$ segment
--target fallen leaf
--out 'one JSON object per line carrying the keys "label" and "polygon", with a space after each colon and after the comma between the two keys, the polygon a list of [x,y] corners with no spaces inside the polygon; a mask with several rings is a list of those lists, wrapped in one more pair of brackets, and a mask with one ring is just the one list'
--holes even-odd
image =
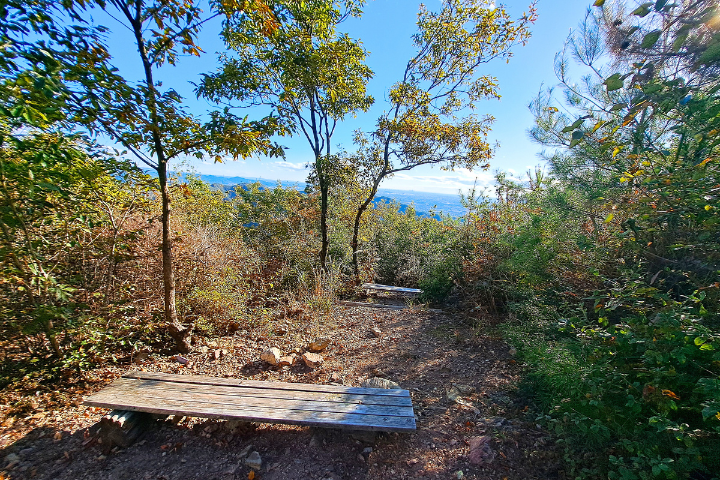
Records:
{"label": "fallen leaf", "polygon": [[55,441],[59,441],[62,440],[62,433],[63,432],[59,431],[55,433],[54,437],[53,437]]}
{"label": "fallen leaf", "polygon": [[251,470],[248,474],[248,480],[254,480],[255,476],[255,472]]}

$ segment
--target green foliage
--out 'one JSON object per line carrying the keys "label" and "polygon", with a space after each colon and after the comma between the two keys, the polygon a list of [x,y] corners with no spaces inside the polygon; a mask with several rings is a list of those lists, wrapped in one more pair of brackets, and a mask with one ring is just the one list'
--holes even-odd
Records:
{"label": "green foliage", "polygon": [[372,257],[376,258],[374,265],[374,276],[382,283],[422,288],[424,295],[424,300],[443,301],[452,290],[455,281],[458,277],[464,255],[468,254],[468,249],[459,233],[456,222],[449,218],[439,219],[418,217],[412,206],[402,213],[396,204],[380,204],[374,213],[379,219],[372,238],[367,241],[372,247]]}
{"label": "green foliage", "polygon": [[[0,290],[0,307],[4,311],[2,328],[11,335],[23,335],[29,340],[44,334],[57,357],[63,358],[63,344],[67,345],[71,356],[78,353],[78,338],[74,335],[77,323],[83,323],[89,313],[88,294],[95,291],[94,301],[108,302],[114,295],[107,293],[115,271],[128,257],[128,248],[137,232],[127,230],[124,224],[127,216],[142,210],[147,203],[143,196],[151,182],[134,167],[108,156],[79,137],[74,138],[52,133],[29,132],[21,138],[5,133],[0,158],[0,255],[3,259],[0,264],[3,280]],[[89,264],[95,261],[97,267],[92,274]]]}
{"label": "green foliage", "polygon": [[[268,105],[282,126],[292,133],[301,133],[313,151],[312,171],[309,180],[320,192],[320,218],[321,246],[319,256],[322,268],[326,267],[329,244],[327,219],[331,186],[336,182],[335,174],[338,157],[332,154],[332,138],[338,123],[348,116],[368,109],[375,100],[367,94],[366,85],[374,73],[365,64],[366,52],[359,41],[337,31],[338,26],[348,17],[359,17],[364,1],[344,0],[326,0],[311,2],[280,1],[275,3],[273,13],[260,9],[242,12],[230,18],[223,31],[224,40],[234,56],[226,56],[218,73],[205,75],[198,89],[198,94],[217,101],[234,100],[242,106]],[[258,29],[265,31],[266,35],[257,35]]]}
{"label": "green foliage", "polygon": [[375,129],[372,133],[357,132],[355,139],[359,151],[352,157],[355,179],[362,193],[362,200],[357,208],[352,243],[355,276],[359,277],[359,231],[363,215],[375,196],[381,182],[399,172],[411,170],[422,165],[438,165],[443,169],[468,168],[488,168],[493,149],[486,140],[493,117],[467,114],[482,99],[499,98],[497,79],[479,73],[481,66],[496,59],[511,59],[513,46],[526,43],[530,35],[529,26],[535,19],[535,6],[531,5],[528,13],[513,21],[503,6],[488,9],[485,0],[450,0],[443,2],[440,11],[431,11],[421,4],[417,23],[419,31],[412,37],[417,54],[407,62],[402,78],[390,89],[388,110],[377,120]]}
{"label": "green foliage", "polygon": [[[494,264],[497,273],[510,266],[510,280],[524,283],[525,291],[509,299],[508,310],[520,303],[520,324],[507,326],[508,334],[532,370],[528,378],[546,423],[564,439],[567,469],[574,477],[625,479],[711,477],[720,469],[715,453],[720,446],[718,328],[720,283],[719,226],[717,213],[718,145],[718,65],[711,52],[718,36],[716,23],[703,23],[719,13],[715,2],[681,4],[651,2],[638,6],[628,17],[621,8],[595,3],[604,10],[590,15],[568,43],[569,54],[592,72],[580,86],[568,79],[568,55],[559,55],[555,68],[572,115],[562,113],[554,104],[553,91],[542,92],[532,106],[537,123],[531,134],[542,144],[558,148],[549,156],[554,181],[539,192],[518,192],[501,212],[521,211],[524,219],[510,236],[500,234],[492,239],[493,249],[505,244],[504,257]],[[549,304],[556,311],[533,320],[532,305],[542,309]],[[564,218],[583,220],[585,230],[568,228]],[[603,54],[615,55],[616,64],[601,65]],[[612,65],[631,65],[624,71],[612,71]]]}

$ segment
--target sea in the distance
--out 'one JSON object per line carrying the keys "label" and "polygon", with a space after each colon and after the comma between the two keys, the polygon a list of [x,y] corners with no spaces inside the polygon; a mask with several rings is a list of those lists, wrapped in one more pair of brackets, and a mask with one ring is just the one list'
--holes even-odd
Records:
{"label": "sea in the distance", "polygon": [[[428,216],[442,213],[456,218],[465,215],[467,210],[460,204],[460,194],[448,194],[406,190],[386,189],[380,188],[375,198],[375,202],[394,200],[404,209],[411,205],[419,215]],[[231,177],[199,174],[195,176],[212,185],[223,186],[224,188],[255,183],[259,183],[266,188],[275,188],[279,183],[285,187],[292,187],[302,191],[306,186],[305,182],[282,181],[275,181],[259,178]],[[185,178],[185,173],[180,178]]]}

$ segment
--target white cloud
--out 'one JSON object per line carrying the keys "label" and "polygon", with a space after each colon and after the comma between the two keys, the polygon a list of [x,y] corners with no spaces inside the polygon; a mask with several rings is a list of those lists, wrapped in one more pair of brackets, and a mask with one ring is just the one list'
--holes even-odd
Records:
{"label": "white cloud", "polygon": [[282,169],[287,169],[296,171],[300,171],[307,170],[307,168],[305,164],[298,164],[285,161],[277,161],[272,163],[274,164],[274,165]]}

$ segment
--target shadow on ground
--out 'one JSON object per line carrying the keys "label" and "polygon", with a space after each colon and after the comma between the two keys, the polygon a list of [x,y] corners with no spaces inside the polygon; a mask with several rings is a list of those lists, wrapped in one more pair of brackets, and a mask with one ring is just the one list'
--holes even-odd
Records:
{"label": "shadow on ground", "polygon": [[[332,341],[325,364],[319,369],[270,370],[254,360],[235,367],[236,374],[248,378],[321,383],[336,381],[357,386],[363,378],[377,376],[395,381],[411,392],[419,430],[411,434],[356,435],[337,430],[263,424],[234,427],[229,422],[192,419],[177,424],[160,420],[133,446],[104,453],[94,440],[103,411],[95,408],[86,426],[67,433],[47,427],[31,429],[22,438],[0,450],[1,465],[6,479],[134,479],[216,479],[319,480],[407,478],[448,479],[561,479],[553,438],[537,427],[522,400],[513,395],[521,373],[501,339],[448,315],[413,310],[391,311],[345,308],[324,331]],[[253,476],[245,461],[247,455],[256,450],[262,458],[262,466]],[[384,334],[378,338],[367,334],[370,326],[378,326]],[[214,374],[210,363],[193,373]],[[454,386],[463,392],[459,399],[447,394]],[[471,452],[471,445],[484,444],[482,455]],[[157,364],[154,371],[163,371],[167,365]]]}

